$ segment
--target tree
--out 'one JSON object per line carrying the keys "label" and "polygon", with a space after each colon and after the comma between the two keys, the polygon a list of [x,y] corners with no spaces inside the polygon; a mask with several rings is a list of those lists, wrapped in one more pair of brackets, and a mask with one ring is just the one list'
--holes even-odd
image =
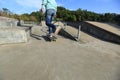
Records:
{"label": "tree", "polygon": [[2,13],[4,16],[9,16],[13,14],[10,10],[6,8],[2,8],[3,12],[2,10]]}
{"label": "tree", "polygon": [[[61,6],[60,5],[57,9],[57,16],[56,20],[59,20],[57,19],[64,21],[75,21],[73,22],[80,21],[84,21],[88,20],[93,21],[110,22],[120,24],[120,15],[118,14],[112,13],[108,13],[100,14],[93,12],[85,10],[83,10],[79,8],[76,10],[69,10]],[[2,8],[2,10],[0,10],[0,16],[4,16],[11,17],[18,19],[21,19],[25,21],[33,21],[40,22],[40,21],[45,19],[45,15],[41,14],[39,11],[33,12],[30,14],[24,13],[26,14],[19,15],[17,14],[13,14],[10,10],[6,8]]]}
{"label": "tree", "polygon": [[30,20],[29,16],[30,15],[26,13],[21,15],[21,19],[25,21],[29,21]]}
{"label": "tree", "polygon": [[37,12],[33,12],[29,15],[32,16],[34,16],[35,17],[37,22],[40,22],[43,18],[44,20],[44,15],[42,14],[38,11]]}
{"label": "tree", "polygon": [[36,22],[37,20],[35,16],[30,16],[30,21],[32,21]]}

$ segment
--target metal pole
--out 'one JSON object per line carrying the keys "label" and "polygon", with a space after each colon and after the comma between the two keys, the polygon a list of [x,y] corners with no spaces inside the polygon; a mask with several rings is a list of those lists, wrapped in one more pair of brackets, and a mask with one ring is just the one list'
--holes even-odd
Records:
{"label": "metal pole", "polygon": [[13,27],[12,21],[10,24],[11,27]]}
{"label": "metal pole", "polygon": [[78,40],[80,40],[80,36],[81,26],[80,24],[78,30],[78,35],[77,36]]}
{"label": "metal pole", "polygon": [[64,29],[66,29],[67,25],[66,21],[65,23],[64,21]]}

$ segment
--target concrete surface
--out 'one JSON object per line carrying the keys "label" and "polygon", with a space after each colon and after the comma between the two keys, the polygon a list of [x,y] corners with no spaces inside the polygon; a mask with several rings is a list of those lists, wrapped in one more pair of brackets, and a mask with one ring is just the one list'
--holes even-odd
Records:
{"label": "concrete surface", "polygon": [[120,80],[120,45],[110,43],[99,40],[92,37],[87,37],[90,36],[82,32],[81,36],[85,36],[80,38],[85,41],[84,43],[78,42],[76,42],[67,38],[64,38],[64,36],[59,36],[56,42],[51,42],[47,41],[46,37],[47,29],[46,27],[36,26],[37,27],[33,27],[30,41],[27,43],[21,44],[1,45],[0,46],[0,80]]}

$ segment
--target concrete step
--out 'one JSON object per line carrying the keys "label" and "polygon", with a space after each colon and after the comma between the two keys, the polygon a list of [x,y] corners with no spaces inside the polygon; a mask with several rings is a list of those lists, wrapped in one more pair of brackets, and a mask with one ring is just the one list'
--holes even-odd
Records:
{"label": "concrete step", "polygon": [[7,22],[3,21],[0,21],[0,28],[12,28],[17,27],[17,22],[9,22],[5,21]]}
{"label": "concrete step", "polygon": [[6,29],[2,28],[0,30],[0,44],[14,43],[28,42],[27,41],[29,40],[30,34],[30,30],[29,30],[26,28],[10,28]]}
{"label": "concrete step", "polygon": [[17,22],[19,22],[15,19],[3,17],[0,17],[0,28],[7,28],[16,27],[17,26]]}

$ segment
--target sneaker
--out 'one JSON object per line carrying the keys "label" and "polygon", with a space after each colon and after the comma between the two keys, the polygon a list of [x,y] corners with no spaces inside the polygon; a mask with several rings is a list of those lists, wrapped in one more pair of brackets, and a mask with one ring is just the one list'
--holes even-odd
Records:
{"label": "sneaker", "polygon": [[52,38],[57,39],[57,36],[55,35],[52,36],[54,37]]}
{"label": "sneaker", "polygon": [[51,32],[50,37],[53,39],[57,39],[56,35],[52,33]]}

